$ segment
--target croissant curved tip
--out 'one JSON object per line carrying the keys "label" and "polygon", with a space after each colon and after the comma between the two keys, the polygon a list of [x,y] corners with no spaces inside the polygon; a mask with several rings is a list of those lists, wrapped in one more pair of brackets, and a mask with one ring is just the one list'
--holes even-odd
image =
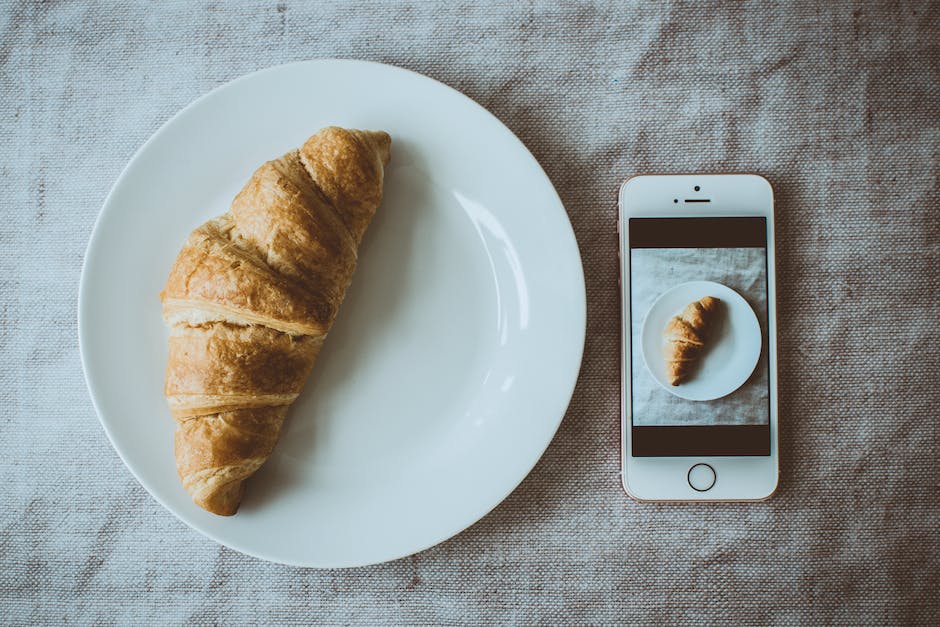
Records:
{"label": "croissant curved tip", "polygon": [[685,373],[681,371],[681,367],[675,363],[669,362],[667,360],[666,369],[666,378],[670,385],[677,386],[682,382],[685,377]]}
{"label": "croissant curved tip", "polygon": [[362,130],[357,132],[369,143],[371,143],[382,161],[383,167],[389,163],[390,159],[391,137],[387,132],[383,131]]}
{"label": "croissant curved tip", "polygon": [[383,166],[388,165],[390,158],[391,136],[387,133],[383,131],[379,131],[377,132],[380,149],[380,153],[382,156]]}
{"label": "croissant curved tip", "polygon": [[357,138],[375,151],[381,159],[383,166],[388,164],[390,159],[391,137],[389,133],[379,130],[367,130],[346,128],[335,126],[328,126],[321,129],[308,138],[301,150],[303,152],[322,142],[329,143],[340,140],[340,138],[352,136]]}
{"label": "croissant curved tip", "polygon": [[721,300],[712,296],[706,296],[698,301],[704,310],[710,311],[717,307]]}
{"label": "croissant curved tip", "polygon": [[208,497],[193,496],[193,502],[211,513],[221,516],[233,516],[237,511],[244,492],[244,481],[234,481],[214,492]]}

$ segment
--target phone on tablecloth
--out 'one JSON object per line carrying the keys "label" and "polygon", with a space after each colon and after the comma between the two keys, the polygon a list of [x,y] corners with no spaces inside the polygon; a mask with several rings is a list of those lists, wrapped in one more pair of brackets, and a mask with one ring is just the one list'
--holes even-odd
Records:
{"label": "phone on tablecloth", "polygon": [[626,181],[620,189],[618,222],[622,300],[622,483],[629,496],[646,501],[719,501],[762,500],[772,495],[778,485],[778,437],[773,192],[767,180],[754,174],[636,176]]}

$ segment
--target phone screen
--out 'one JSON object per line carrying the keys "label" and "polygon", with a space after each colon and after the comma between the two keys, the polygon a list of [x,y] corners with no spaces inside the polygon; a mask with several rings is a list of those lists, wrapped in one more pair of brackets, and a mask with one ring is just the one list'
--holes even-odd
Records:
{"label": "phone screen", "polygon": [[[629,218],[629,302],[631,325],[631,439],[633,456],[770,456],[770,396],[768,362],[767,222],[765,217],[728,217],[724,218]],[[696,360],[688,388],[724,395],[710,400],[683,399],[681,386],[670,392],[668,378],[663,375],[671,350],[664,337],[664,325],[655,316],[664,300],[680,298],[685,285],[706,280],[734,290],[720,307],[734,307],[736,312],[744,310],[744,319],[725,312],[723,320],[716,316],[718,343],[710,357],[707,339],[702,357]],[[734,372],[738,352],[746,349],[759,356]],[[734,375],[745,381],[725,394],[722,388]],[[750,334],[740,338],[742,324],[735,320],[744,320],[750,324]],[[676,310],[669,310],[667,316],[680,315],[685,301]]]}

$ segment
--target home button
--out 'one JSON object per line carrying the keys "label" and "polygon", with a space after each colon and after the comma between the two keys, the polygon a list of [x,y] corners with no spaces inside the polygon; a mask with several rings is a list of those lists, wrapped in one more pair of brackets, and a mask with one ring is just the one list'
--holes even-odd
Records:
{"label": "home button", "polygon": [[716,474],[714,469],[708,464],[700,463],[692,466],[689,470],[687,477],[689,485],[696,491],[703,492],[710,490],[714,485],[716,481]]}

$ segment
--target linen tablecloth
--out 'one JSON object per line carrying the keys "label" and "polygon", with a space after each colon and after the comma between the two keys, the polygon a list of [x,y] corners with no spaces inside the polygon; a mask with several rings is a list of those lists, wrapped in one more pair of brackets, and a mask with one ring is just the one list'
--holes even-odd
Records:
{"label": "linen tablecloth", "polygon": [[[8,2],[0,8],[0,147],[2,225],[0,229],[0,623],[188,624],[307,623],[804,623],[937,624],[940,620],[940,387],[938,377],[940,258],[940,9],[932,2],[705,3],[265,2]],[[506,123],[535,154],[562,197],[580,244],[587,284],[588,328],[582,371],[568,414],[543,460],[508,499],[468,531],[418,555],[374,567],[333,571],[306,570],[262,562],[221,547],[183,525],[149,496],[125,468],[99,426],[83,381],[76,337],[77,286],[85,247],[102,200],[132,153],[169,117],[198,96],[240,75],[279,63],[322,57],[362,58],[411,68],[461,90]],[[777,205],[781,482],[775,498],[756,504],[660,505],[632,502],[619,487],[619,302],[614,200],[619,183],[634,173],[759,171],[774,184]]]}

